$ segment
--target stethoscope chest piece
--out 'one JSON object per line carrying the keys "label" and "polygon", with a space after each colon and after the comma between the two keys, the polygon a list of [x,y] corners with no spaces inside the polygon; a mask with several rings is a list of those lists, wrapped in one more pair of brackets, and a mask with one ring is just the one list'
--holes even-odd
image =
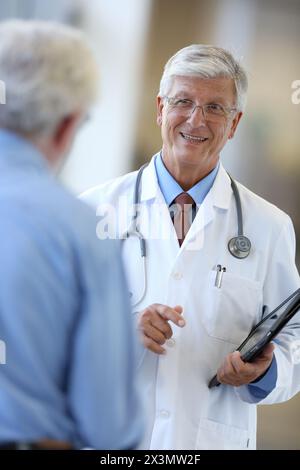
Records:
{"label": "stethoscope chest piece", "polygon": [[[138,208],[140,204],[140,192],[141,180],[143,172],[148,163],[147,163],[139,169],[135,182],[133,198],[134,212],[129,229],[123,234],[122,239],[123,241],[131,237],[135,237],[139,241],[140,249],[140,253],[143,265],[143,286],[139,298],[132,302],[132,307],[135,307],[141,303],[144,299],[146,294],[147,288],[146,249],[146,240],[139,228],[138,223]],[[229,175],[236,204],[238,230],[237,231],[237,236],[232,238],[228,243],[228,249],[232,256],[239,259],[243,259],[249,256],[251,248],[251,242],[243,233],[243,220],[241,202],[238,188],[233,178]],[[131,293],[131,297],[133,297],[133,293]]]}
{"label": "stethoscope chest piece", "polygon": [[235,257],[239,259],[243,259],[247,257],[249,255],[251,248],[251,244],[250,239],[243,235],[241,235],[237,237],[233,237],[228,243],[228,248],[231,254]]}

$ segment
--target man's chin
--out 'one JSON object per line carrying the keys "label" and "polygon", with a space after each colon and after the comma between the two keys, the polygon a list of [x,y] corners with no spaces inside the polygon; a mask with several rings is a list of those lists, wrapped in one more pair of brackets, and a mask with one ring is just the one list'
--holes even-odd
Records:
{"label": "man's chin", "polygon": [[204,156],[202,152],[196,152],[180,151],[182,152],[178,152],[176,160],[184,165],[199,166],[199,165],[205,158],[205,154]]}

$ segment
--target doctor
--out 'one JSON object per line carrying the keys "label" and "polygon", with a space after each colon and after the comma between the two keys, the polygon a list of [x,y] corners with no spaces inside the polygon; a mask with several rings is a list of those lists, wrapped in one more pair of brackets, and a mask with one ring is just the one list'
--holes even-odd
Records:
{"label": "doctor", "polygon": [[[103,227],[117,223],[108,235],[124,236],[123,252],[130,288],[133,311],[142,340],[139,363],[149,426],[141,448],[162,449],[253,449],[256,445],[256,403],[273,403],[287,400],[299,390],[299,365],[294,364],[291,352],[298,333],[295,319],[276,340],[275,345],[269,345],[253,363],[243,363],[238,352],[233,352],[266,311],[274,308],[300,285],[294,260],[295,246],[293,226],[287,215],[240,184],[234,184],[220,162],[220,153],[227,141],[233,138],[243,113],[247,88],[247,78],[244,70],[230,53],[221,48],[202,45],[192,45],[177,52],[165,65],[157,101],[157,121],[162,133],[162,149],[138,175],[134,172],[86,192],[82,198],[96,207],[99,216],[98,235],[104,238]],[[221,386],[208,389],[208,383],[217,370]],[[146,252],[141,253],[137,230],[145,240]],[[139,206],[132,213],[132,200]],[[112,208],[118,213],[111,218]],[[242,213],[238,211],[240,196]]]}

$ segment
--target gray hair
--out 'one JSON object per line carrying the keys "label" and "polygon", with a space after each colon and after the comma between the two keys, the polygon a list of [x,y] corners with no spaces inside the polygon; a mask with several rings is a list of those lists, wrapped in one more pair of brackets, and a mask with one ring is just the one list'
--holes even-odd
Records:
{"label": "gray hair", "polygon": [[0,126],[24,133],[33,134],[50,134],[63,118],[77,111],[86,111],[96,97],[98,76],[97,75],[97,65],[92,51],[84,35],[75,29],[58,23],[42,21],[33,21],[12,20],[0,23],[0,79],[6,84],[6,104],[0,105]]}
{"label": "gray hair", "polygon": [[165,66],[160,85],[159,96],[164,97],[167,93],[175,76],[198,76],[202,78],[213,78],[220,77],[231,78],[234,80],[236,91],[236,105],[238,110],[241,111],[244,109],[246,102],[246,94],[248,86],[248,82],[246,72],[237,60],[235,60],[231,53],[222,48],[209,45],[195,44],[186,47],[180,50],[168,60]]}

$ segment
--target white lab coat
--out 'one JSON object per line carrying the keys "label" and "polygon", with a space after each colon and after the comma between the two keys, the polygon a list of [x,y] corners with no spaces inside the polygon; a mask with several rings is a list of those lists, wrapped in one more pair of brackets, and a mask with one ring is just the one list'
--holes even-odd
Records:
{"label": "white lab coat", "polygon": [[[142,214],[140,229],[147,239],[147,293],[133,315],[153,303],[182,306],[187,325],[182,329],[172,324],[173,338],[166,343],[167,355],[159,356],[140,346],[139,367],[148,425],[141,449],[253,449],[256,445],[256,399],[248,393],[248,386],[236,387],[222,385],[209,390],[207,385],[225,356],[237,347],[261,317],[263,305],[272,309],[300,286],[299,276],[294,262],[295,248],[294,231],[290,218],[283,212],[239,184],[244,220],[244,233],[252,241],[252,249],[248,259],[235,259],[227,249],[228,240],[237,234],[236,207],[228,175],[221,164],[214,184],[201,206],[181,248],[178,243],[169,213],[157,181],[153,158],[143,174],[141,194]],[[118,235],[122,234],[130,222],[130,216],[125,206],[131,207],[136,176],[134,172],[83,193],[81,198],[97,208],[99,216],[105,212],[103,203],[111,204],[117,211]],[[287,400],[300,389],[300,365],[293,365],[292,350],[297,330],[287,327],[278,339],[275,351],[278,370],[277,386],[262,403],[273,403]],[[139,296],[143,287],[142,265],[137,242],[132,239],[123,243],[123,256],[133,303]],[[221,288],[215,287],[216,264],[224,265],[227,270],[223,277]],[[155,239],[149,239],[149,229],[155,227],[161,234]],[[103,227],[99,218],[98,235]],[[171,233],[172,240],[166,236]]]}

